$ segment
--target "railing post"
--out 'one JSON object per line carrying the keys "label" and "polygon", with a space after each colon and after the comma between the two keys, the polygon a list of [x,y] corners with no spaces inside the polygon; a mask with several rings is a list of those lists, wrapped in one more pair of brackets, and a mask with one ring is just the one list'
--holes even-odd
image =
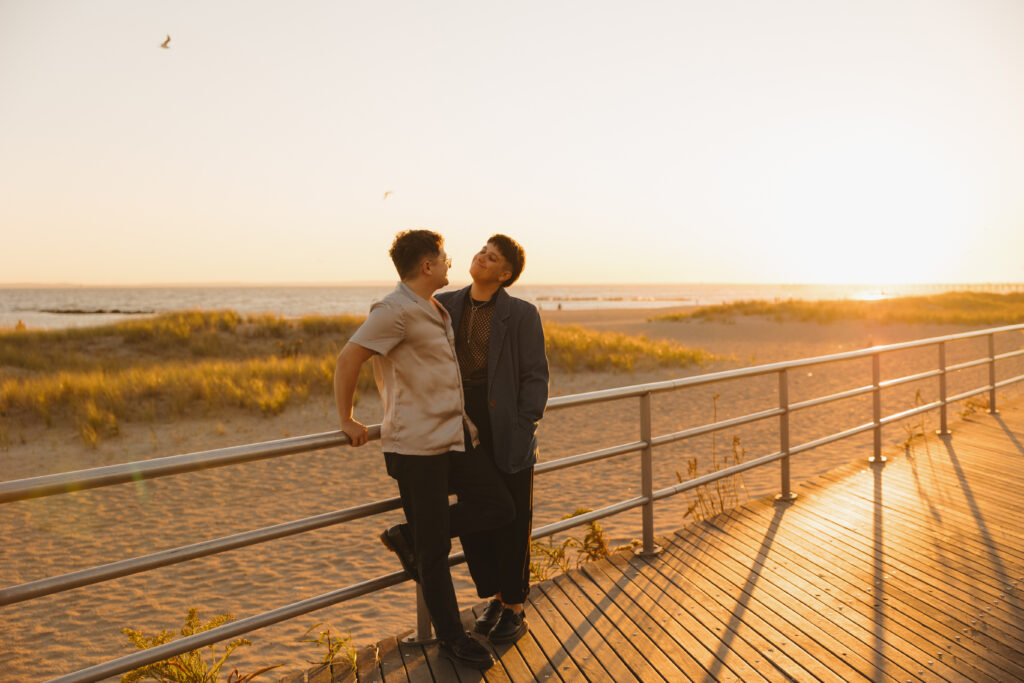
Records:
{"label": "railing post", "polygon": [[775,496],[775,500],[787,502],[794,500],[797,496],[791,490],[790,463],[789,448],[790,450],[788,379],[788,370],[784,368],[779,371],[778,382],[778,390],[779,408],[783,411],[780,415],[779,423],[780,445],[780,452],[784,454],[780,461],[781,467],[781,493]]}
{"label": "railing post", "polygon": [[939,342],[939,392],[941,405],[940,410],[940,429],[935,432],[940,436],[950,436],[947,420],[947,374],[946,351],[945,342]]}
{"label": "railing post", "polygon": [[654,544],[653,485],[652,429],[651,410],[651,392],[646,392],[640,395],[640,438],[646,444],[641,453],[641,494],[649,500],[641,507],[642,515],[642,556],[651,556],[660,552],[661,548]]}
{"label": "railing post", "polygon": [[869,463],[886,463],[886,458],[882,455],[881,414],[880,359],[880,354],[876,352],[872,356],[872,399],[873,401],[872,420],[874,426],[873,433],[873,455],[868,459]]}
{"label": "railing post", "polygon": [[408,637],[403,641],[412,644],[428,644],[434,641],[432,630],[432,625],[429,613],[423,595],[422,588],[418,582],[416,585],[416,598],[417,606],[416,610],[417,618],[417,626],[415,634]]}
{"label": "railing post", "polygon": [[988,334],[988,340],[989,362],[989,406],[988,413],[993,414],[998,414],[996,399],[996,380],[995,357],[995,341],[994,334]]}

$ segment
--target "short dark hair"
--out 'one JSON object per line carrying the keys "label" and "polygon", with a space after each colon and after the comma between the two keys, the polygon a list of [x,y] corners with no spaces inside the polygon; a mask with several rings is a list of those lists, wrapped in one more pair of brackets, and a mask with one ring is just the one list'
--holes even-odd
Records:
{"label": "short dark hair", "polygon": [[522,246],[517,242],[508,236],[501,234],[495,234],[488,239],[488,243],[493,244],[498,250],[509,264],[511,271],[511,277],[500,284],[503,287],[509,287],[518,279],[525,265],[525,252]]}
{"label": "short dark hair", "polygon": [[392,243],[389,253],[401,279],[405,280],[414,277],[419,266],[424,258],[438,256],[444,244],[444,238],[436,232],[420,229],[399,232]]}

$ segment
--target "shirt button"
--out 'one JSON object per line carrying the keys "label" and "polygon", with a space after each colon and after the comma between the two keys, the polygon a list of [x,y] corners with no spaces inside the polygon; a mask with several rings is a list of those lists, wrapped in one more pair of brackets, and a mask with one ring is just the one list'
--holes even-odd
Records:
{"label": "shirt button", "polygon": [[496,402],[492,400],[489,403],[490,407],[496,407]]}

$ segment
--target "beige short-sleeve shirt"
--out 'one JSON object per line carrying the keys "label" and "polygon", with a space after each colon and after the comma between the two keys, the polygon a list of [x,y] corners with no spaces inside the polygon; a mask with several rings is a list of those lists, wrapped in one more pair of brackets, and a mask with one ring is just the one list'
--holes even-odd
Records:
{"label": "beige short-sleeve shirt", "polygon": [[461,378],[455,348],[455,339],[449,314],[435,299],[424,300],[400,281],[394,291],[372,305],[367,319],[349,340],[375,353],[373,361],[375,379],[383,400],[384,414],[381,426],[382,451],[411,455],[432,455],[453,451],[465,451],[464,424],[468,429],[475,446],[478,442],[476,429],[465,413]]}

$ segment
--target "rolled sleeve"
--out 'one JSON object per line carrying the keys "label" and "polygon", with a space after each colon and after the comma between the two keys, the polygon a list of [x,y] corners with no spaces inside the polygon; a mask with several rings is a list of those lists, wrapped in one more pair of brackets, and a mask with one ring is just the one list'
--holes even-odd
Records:
{"label": "rolled sleeve", "polygon": [[386,355],[405,338],[405,329],[404,314],[400,307],[393,305],[385,299],[374,303],[365,321],[351,337],[349,341],[381,355]]}

